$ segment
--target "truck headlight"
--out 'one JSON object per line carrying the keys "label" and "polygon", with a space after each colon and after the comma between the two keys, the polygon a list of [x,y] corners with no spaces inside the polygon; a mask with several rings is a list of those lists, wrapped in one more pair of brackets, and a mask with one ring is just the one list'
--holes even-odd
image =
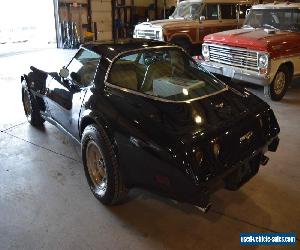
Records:
{"label": "truck headlight", "polygon": [[160,31],[156,31],[155,34],[155,38],[156,40],[160,40]]}
{"label": "truck headlight", "polygon": [[269,64],[269,55],[264,53],[260,53],[262,54],[259,54],[258,59],[258,65],[260,74],[264,74],[267,73],[268,68]]}
{"label": "truck headlight", "polygon": [[208,61],[209,59],[209,49],[208,45],[204,44],[202,46],[202,54],[204,58],[205,61]]}

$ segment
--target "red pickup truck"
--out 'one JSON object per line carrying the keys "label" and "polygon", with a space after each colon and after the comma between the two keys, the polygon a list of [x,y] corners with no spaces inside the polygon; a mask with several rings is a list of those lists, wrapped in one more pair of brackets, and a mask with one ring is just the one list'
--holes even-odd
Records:
{"label": "red pickup truck", "polygon": [[300,3],[287,3],[277,3],[256,5],[252,7],[245,21],[244,25],[241,29],[222,32],[212,34],[205,37],[202,47],[202,54],[204,58],[203,67],[213,73],[239,80],[245,81],[264,86],[265,92],[272,100],[279,101],[284,96],[293,77],[300,75]]}

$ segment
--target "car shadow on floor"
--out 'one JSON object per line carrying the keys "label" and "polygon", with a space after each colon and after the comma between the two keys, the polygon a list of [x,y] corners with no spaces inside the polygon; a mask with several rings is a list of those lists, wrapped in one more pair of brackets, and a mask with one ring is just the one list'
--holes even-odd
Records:
{"label": "car shadow on floor", "polygon": [[[205,214],[198,210],[195,206],[185,203],[177,202],[140,189],[135,189],[130,192],[129,199],[122,205],[109,208],[111,212],[121,220],[125,227],[129,227],[139,234],[145,237],[150,237],[163,244],[164,248],[186,249],[201,248],[200,246],[206,247],[210,244],[212,250],[219,246],[235,248],[239,247],[239,234],[242,232],[265,231],[261,228],[257,229],[254,224],[230,215],[226,215],[225,211],[228,204],[243,205],[247,200],[247,205],[250,214],[259,214],[264,220],[264,226],[267,227],[271,225],[271,217],[262,209],[249,197],[241,191],[234,192],[234,195],[228,194],[226,198],[230,197],[230,200],[224,200],[221,193],[212,197],[213,207]],[[211,244],[212,240],[215,243]]]}

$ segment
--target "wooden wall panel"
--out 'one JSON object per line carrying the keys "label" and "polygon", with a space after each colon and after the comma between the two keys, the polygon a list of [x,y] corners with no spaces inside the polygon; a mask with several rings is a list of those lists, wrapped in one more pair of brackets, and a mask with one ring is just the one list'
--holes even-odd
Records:
{"label": "wooden wall panel", "polygon": [[112,5],[111,0],[91,0],[92,18],[92,22],[96,22],[97,24],[97,40],[108,40],[112,39]]}

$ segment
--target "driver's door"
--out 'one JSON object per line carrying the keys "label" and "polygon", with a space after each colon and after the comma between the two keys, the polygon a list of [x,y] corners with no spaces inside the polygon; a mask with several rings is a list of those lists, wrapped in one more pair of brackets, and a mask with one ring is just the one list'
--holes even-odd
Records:
{"label": "driver's door", "polygon": [[50,112],[52,118],[71,134],[78,139],[78,120],[82,102],[88,86],[93,82],[94,77],[100,57],[99,55],[82,47],[71,61],[67,67],[70,75],[66,78],[55,78],[47,84],[46,94],[48,109]]}

